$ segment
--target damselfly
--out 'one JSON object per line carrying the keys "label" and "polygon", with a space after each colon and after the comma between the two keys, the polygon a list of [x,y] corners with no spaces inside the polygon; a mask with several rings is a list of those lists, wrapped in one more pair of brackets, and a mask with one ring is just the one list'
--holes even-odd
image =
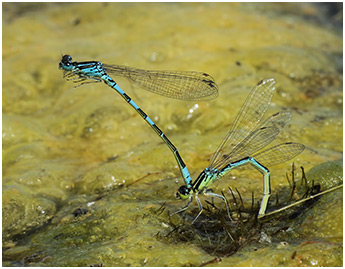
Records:
{"label": "damselfly", "polygon": [[215,82],[211,76],[205,73],[190,71],[152,71],[134,68],[118,65],[106,65],[98,61],[76,62],[72,62],[72,57],[64,54],[58,68],[64,70],[64,76],[67,80],[75,82],[79,86],[86,83],[97,82],[104,82],[119,93],[139,114],[153,129],[170,149],[173,153],[185,182],[188,186],[192,183],[189,172],[177,149],[167,137],[148,116],[117,84],[109,75],[124,77],[140,87],[152,92],[172,98],[187,100],[208,100],[218,97],[218,88]]}
{"label": "damselfly", "polygon": [[212,183],[226,174],[231,170],[248,164],[260,171],[263,175],[263,196],[258,215],[259,218],[265,215],[268,202],[271,193],[270,182],[270,172],[267,167],[275,165],[286,161],[295,157],[303,151],[305,147],[301,144],[291,142],[280,144],[265,150],[257,153],[275,139],[288,123],[291,117],[290,112],[284,111],[273,115],[261,123],[262,118],[266,111],[269,105],[275,90],[275,81],[272,77],[261,81],[253,88],[242,107],[227,135],[214,154],[208,167],[204,169],[194,182],[181,186],[176,194],[177,198],[188,199],[186,206],[171,215],[187,210],[192,201],[194,195],[199,207],[200,211],[193,221],[193,224],[202,212],[203,208],[200,200],[197,194],[205,194],[213,197],[222,199],[226,206],[228,215],[231,220],[229,207],[225,198],[221,195],[212,192],[208,188]]}

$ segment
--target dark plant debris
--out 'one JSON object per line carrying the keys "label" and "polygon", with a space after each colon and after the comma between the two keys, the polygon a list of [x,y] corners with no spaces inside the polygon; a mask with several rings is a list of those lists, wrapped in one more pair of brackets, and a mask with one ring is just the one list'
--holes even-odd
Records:
{"label": "dark plant debris", "polygon": [[[203,212],[196,222],[192,226],[191,223],[197,212],[197,208],[186,213],[178,215],[181,218],[169,218],[169,211],[164,214],[165,204],[157,211],[157,215],[172,229],[164,235],[160,233],[156,235],[160,240],[170,243],[188,242],[197,245],[209,254],[217,258],[197,266],[206,266],[209,264],[219,262],[221,257],[231,256],[242,248],[250,243],[265,243],[274,241],[276,236],[279,241],[279,233],[284,233],[295,223],[297,218],[302,218],[303,213],[315,203],[321,195],[321,185],[313,182],[308,183],[303,167],[301,167],[302,175],[300,180],[296,181],[295,176],[296,169],[293,163],[292,165],[291,176],[286,175],[290,186],[281,189],[274,195],[271,196],[270,202],[268,208],[271,210],[262,218],[258,219],[259,203],[255,201],[253,192],[250,203],[245,203],[240,193],[236,188],[234,192],[230,187],[226,195],[222,193],[227,199],[230,209],[232,221],[229,220],[225,207],[219,208],[211,201],[206,200],[206,205]],[[267,240],[262,239],[264,234]]]}

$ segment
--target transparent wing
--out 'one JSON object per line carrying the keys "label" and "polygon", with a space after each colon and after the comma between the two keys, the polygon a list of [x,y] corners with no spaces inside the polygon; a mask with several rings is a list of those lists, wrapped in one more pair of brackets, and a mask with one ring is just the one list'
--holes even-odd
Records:
{"label": "transparent wing", "polygon": [[285,128],[289,122],[291,118],[291,113],[286,111],[284,112],[276,113],[268,118],[261,124],[259,129],[255,130],[244,139],[234,148],[233,148],[232,152],[227,155],[223,155],[219,160],[222,160],[213,168],[221,169],[221,167],[230,163],[252,155],[252,154],[257,152],[272,142],[281,132]]}
{"label": "transparent wing", "polygon": [[[299,143],[289,142],[277,145],[252,156],[258,162],[266,167],[268,167],[279,164],[294,158],[295,157],[304,151],[305,147],[305,146]],[[251,168],[251,166],[246,166],[246,168]]]}
{"label": "transparent wing", "polygon": [[146,90],[165,96],[172,98],[186,100],[208,100],[216,98],[218,95],[218,88],[213,78],[206,73],[190,71],[153,71],[140,69],[117,65],[108,65],[104,64],[104,68],[109,75],[120,76],[124,77],[138,86]]}
{"label": "transparent wing", "polygon": [[290,121],[291,119],[291,113],[288,111],[280,111],[282,112],[278,112],[272,115],[271,116],[261,123],[260,127],[275,127],[279,129],[281,133],[282,130],[283,131]]}
{"label": "transparent wing", "polygon": [[261,120],[269,105],[275,90],[275,81],[272,77],[261,81],[253,88],[239,112],[229,132],[211,159],[209,167],[212,168],[220,167],[227,160],[223,157],[231,158],[228,156],[231,155],[232,151],[255,130],[257,129]]}

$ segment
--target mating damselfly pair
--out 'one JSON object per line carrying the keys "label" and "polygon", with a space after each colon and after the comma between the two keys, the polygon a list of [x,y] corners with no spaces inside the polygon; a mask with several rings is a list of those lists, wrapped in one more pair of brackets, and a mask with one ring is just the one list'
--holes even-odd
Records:
{"label": "mating damselfly pair", "polygon": [[140,115],[155,131],[173,153],[185,182],[186,183],[177,190],[176,197],[188,200],[186,206],[172,214],[174,214],[187,210],[194,196],[200,209],[192,224],[199,217],[203,209],[201,202],[197,195],[202,194],[224,200],[228,215],[231,220],[230,209],[224,196],[212,192],[208,188],[211,184],[235,168],[246,165],[251,165],[263,174],[263,195],[258,216],[262,218],[265,214],[271,192],[270,183],[270,173],[267,167],[284,162],[295,157],[303,151],[305,147],[301,144],[290,142],[280,144],[260,152],[258,152],[274,140],[289,122],[291,118],[290,112],[285,111],[277,113],[262,121],[263,116],[268,108],[275,90],[275,80],[271,78],[261,80],[251,91],[236,118],[230,130],[212,157],[209,166],[201,172],[201,173],[193,183],[189,172],[178,150],[159,128],[117,84],[110,75],[124,77],[140,87],[155,93],[172,98],[187,100],[209,100],[218,96],[218,88],[212,77],[205,73],[190,71],[151,71],[124,66],[103,64],[98,61],[72,62],[72,56],[64,55],[58,67],[64,71],[64,77],[80,85],[92,82],[104,82],[119,93]]}

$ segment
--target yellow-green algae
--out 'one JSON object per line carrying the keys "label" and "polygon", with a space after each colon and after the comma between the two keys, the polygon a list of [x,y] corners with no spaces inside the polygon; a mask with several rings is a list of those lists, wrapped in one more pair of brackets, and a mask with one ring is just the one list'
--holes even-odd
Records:
{"label": "yellow-green algae", "polygon": [[[177,210],[183,203],[174,200],[174,192],[183,182],[171,153],[141,118],[113,91],[101,83],[85,85],[75,88],[73,84],[65,81],[57,67],[62,54],[71,54],[75,61],[100,60],[106,63],[123,64],[149,69],[198,70],[212,74],[220,88],[220,98],[207,102],[183,102],[162,97],[137,89],[127,81],[118,80],[119,85],[148,113],[179,149],[194,178],[208,163],[209,158],[223,138],[251,87],[262,78],[273,77],[277,80],[277,92],[267,115],[285,109],[292,110],[292,125],[280,136],[279,141],[297,141],[306,145],[308,149],[294,160],[297,166],[303,165],[307,171],[318,164],[342,158],[342,77],[341,73],[342,37],[329,26],[305,21],[304,16],[319,17],[318,8],[309,4],[169,3],[101,3],[47,4],[3,3],[3,10],[3,227],[3,265],[70,266],[87,266],[93,264],[112,266],[196,266],[215,258],[190,242],[168,243],[155,237],[170,231],[166,213],[158,218],[156,212],[165,201],[169,211]],[[286,244],[273,239],[272,243],[250,244],[236,254],[210,266],[342,266],[342,191],[337,191],[322,198],[306,212],[302,223],[297,223],[284,239]],[[262,185],[260,173],[237,171],[211,186],[217,194],[231,186],[237,188],[244,197],[250,198],[252,190],[259,197]],[[319,175],[323,178],[322,187],[328,188],[327,181],[342,183],[342,173],[334,166],[329,166],[309,177],[317,181]],[[273,193],[286,184],[285,173],[289,171],[291,162],[271,168]],[[88,211],[76,217],[72,214],[78,208]]]}

